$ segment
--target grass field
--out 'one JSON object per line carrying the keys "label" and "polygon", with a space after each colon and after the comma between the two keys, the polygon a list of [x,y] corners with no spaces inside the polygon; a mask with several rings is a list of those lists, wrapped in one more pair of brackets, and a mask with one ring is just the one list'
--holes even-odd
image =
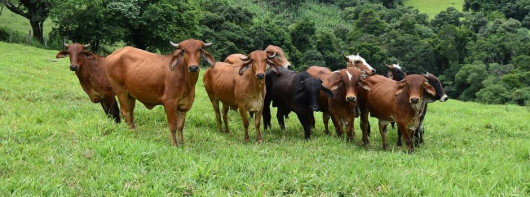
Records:
{"label": "grass field", "polygon": [[[348,143],[343,139],[323,134],[321,116],[317,115],[317,126],[310,141],[304,140],[302,129],[293,113],[286,123],[288,129],[284,132],[278,129],[277,122],[273,121],[274,130],[265,132],[263,143],[244,143],[242,124],[237,112],[230,112],[231,134],[218,133],[212,108],[208,100],[201,79],[197,85],[197,96],[192,109],[187,115],[184,134],[186,144],[172,148],[165,115],[161,106],[148,111],[141,103],[135,108],[137,132],[128,129],[125,124],[116,125],[104,115],[98,104],[92,104],[82,90],[76,77],[68,68],[68,57],[53,63],[45,59],[54,59],[57,52],[0,42],[0,148],[0,196],[152,196],[175,195],[217,196],[234,195],[243,196],[282,195],[349,196],[353,195],[428,196],[526,196],[530,195],[530,114],[529,108],[509,105],[487,105],[451,100],[445,103],[435,103],[429,106],[429,113],[426,118],[426,143],[409,156],[403,148],[395,146],[396,132],[390,131],[389,136],[391,144],[389,151],[382,151],[380,135],[375,130],[376,121],[371,120],[373,131],[370,145],[366,147],[361,145],[357,119],[355,143]],[[255,139],[255,131],[251,129],[251,139]]]}
{"label": "grass field", "polygon": [[[14,31],[27,37],[28,31],[32,29],[28,19],[25,18],[12,12],[6,8],[4,8],[1,15],[0,16],[0,25],[1,27],[5,27]],[[44,36],[47,37],[47,35],[51,32],[52,28],[52,23],[50,18],[48,18],[43,25],[44,32]]]}
{"label": "grass field", "polygon": [[434,16],[441,12],[445,10],[449,7],[453,7],[460,11],[462,11],[464,0],[406,0],[403,2],[404,6],[411,6],[417,9],[422,13],[428,14],[430,18],[434,18]]}

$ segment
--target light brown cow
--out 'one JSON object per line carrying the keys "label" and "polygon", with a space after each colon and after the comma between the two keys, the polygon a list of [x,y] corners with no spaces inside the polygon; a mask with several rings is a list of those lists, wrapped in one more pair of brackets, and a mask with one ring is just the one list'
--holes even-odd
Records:
{"label": "light brown cow", "polygon": [[93,103],[100,103],[108,117],[114,119],[115,123],[120,123],[119,108],[115,99],[115,95],[107,78],[104,66],[105,57],[99,56],[85,50],[90,45],[83,45],[78,43],[70,44],[63,43],[67,50],[60,51],[56,56],[56,58],[63,58],[69,55],[70,63],[70,70],[75,72],[83,89]]}
{"label": "light brown cow", "polygon": [[221,119],[219,111],[219,101],[223,102],[223,118],[225,125],[225,132],[229,134],[227,111],[231,108],[238,108],[244,124],[245,132],[244,140],[249,141],[248,129],[249,123],[247,117],[247,111],[255,113],[256,140],[261,141],[262,139],[259,127],[262,114],[265,92],[265,72],[270,64],[276,70],[274,63],[270,62],[276,56],[268,56],[264,51],[256,50],[248,55],[240,58],[241,63],[231,64],[218,62],[215,67],[207,69],[203,77],[204,85],[215,111],[219,131],[222,132],[221,124]]}
{"label": "light brown cow", "polygon": [[355,55],[351,55],[347,56],[343,53],[342,53],[344,60],[348,62],[347,65],[347,67],[352,67],[359,70],[364,71],[368,75],[372,75],[376,73],[376,70],[369,65],[364,58],[362,58],[359,54]]}
{"label": "light brown cow", "polygon": [[170,128],[172,145],[178,144],[174,133],[178,130],[179,143],[183,143],[183,137],[182,132],[185,120],[186,112],[190,110],[194,101],[195,95],[195,86],[199,76],[199,63],[201,54],[205,56],[210,65],[214,66],[215,61],[212,55],[203,49],[213,45],[198,40],[188,39],[177,44],[171,43],[176,49],[172,54],[164,56],[148,52],[132,47],[126,47],[118,50],[108,56],[105,64],[109,80],[119,99],[122,114],[131,128],[135,128],[133,114],[136,100],[142,102],[148,109],[152,109],[155,105],[163,105],[166,113]]}
{"label": "light brown cow", "polygon": [[354,128],[355,108],[357,97],[357,86],[359,82],[361,74],[361,71],[350,67],[333,72],[326,67],[311,66],[306,71],[313,77],[318,78],[324,81],[323,86],[328,88],[333,91],[333,98],[326,96],[322,91],[320,94],[318,106],[319,105],[323,114],[323,118],[325,129],[325,133],[329,134],[328,123],[330,116],[335,126],[335,129],[338,136],[342,136],[343,132],[343,127],[346,126],[347,140],[352,141],[354,137]]}
{"label": "light brown cow", "polygon": [[[284,52],[283,51],[280,47],[272,45],[269,45],[265,50],[265,51],[268,55],[269,56],[275,56],[275,58],[269,61],[271,62],[275,65],[280,66],[286,68],[290,70],[292,67],[290,63],[285,56]],[[232,54],[227,57],[224,61],[225,63],[234,64],[239,64],[243,61],[240,59],[245,57],[245,55],[238,53],[236,54]]]}
{"label": "light brown cow", "polygon": [[409,153],[413,153],[412,138],[415,129],[419,127],[420,117],[424,104],[424,91],[432,97],[436,96],[435,89],[431,86],[423,75],[407,75],[403,81],[397,81],[378,75],[373,75],[361,80],[362,88],[358,88],[359,92],[359,98],[358,103],[361,113],[361,128],[363,131],[363,140],[364,144],[368,144],[368,112],[372,116],[378,118],[379,122],[379,130],[382,136],[383,144],[383,149],[387,150],[388,146],[386,139],[386,134],[388,123],[395,121],[405,140]]}

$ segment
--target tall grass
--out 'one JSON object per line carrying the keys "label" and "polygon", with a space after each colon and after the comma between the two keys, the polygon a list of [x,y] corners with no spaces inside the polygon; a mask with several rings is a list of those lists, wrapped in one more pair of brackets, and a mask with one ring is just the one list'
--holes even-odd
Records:
{"label": "tall grass", "polygon": [[[264,132],[264,143],[244,143],[242,123],[238,113],[230,111],[230,134],[221,134],[216,130],[215,116],[208,100],[201,79],[197,85],[197,97],[191,110],[187,115],[184,133],[185,145],[171,148],[168,127],[163,108],[159,106],[149,111],[138,102],[135,112],[137,131],[129,130],[125,124],[116,125],[105,116],[99,105],[91,103],[81,88],[74,74],[68,70],[68,57],[55,62],[45,61],[54,57],[57,52],[19,45],[0,42],[0,148],[0,196],[46,196],[134,196],[190,195],[207,196],[232,195],[321,195],[325,196],[374,195],[476,196],[497,195],[530,196],[530,129],[528,108],[509,105],[487,105],[451,100],[445,103],[435,103],[430,106],[426,121],[426,143],[409,156],[403,148],[395,146],[396,134],[392,129],[389,134],[391,145],[389,151],[383,151],[375,120],[371,120],[373,130],[370,145],[366,147],[361,145],[357,119],[355,143],[348,143],[343,139],[323,134],[321,115],[317,114],[317,124],[311,140],[304,141],[302,129],[293,113],[286,122],[287,130],[281,131],[273,119],[273,130]],[[255,138],[255,131],[251,129],[251,138]]]}

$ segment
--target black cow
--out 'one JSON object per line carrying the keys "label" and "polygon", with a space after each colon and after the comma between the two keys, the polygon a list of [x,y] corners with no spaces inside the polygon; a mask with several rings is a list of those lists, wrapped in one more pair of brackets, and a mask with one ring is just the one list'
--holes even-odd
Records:
{"label": "black cow", "polygon": [[263,116],[264,128],[266,129],[271,126],[270,102],[272,102],[273,107],[277,107],[277,118],[281,128],[283,131],[285,128],[284,117],[288,115],[291,112],[295,112],[304,129],[305,139],[310,139],[310,123],[313,118],[314,120],[313,111],[319,110],[318,101],[321,89],[328,97],[333,97],[333,93],[328,89],[322,86],[322,80],[311,77],[307,72],[294,72],[284,68],[279,68],[279,72],[275,73],[270,71],[266,73],[266,94],[264,103]]}

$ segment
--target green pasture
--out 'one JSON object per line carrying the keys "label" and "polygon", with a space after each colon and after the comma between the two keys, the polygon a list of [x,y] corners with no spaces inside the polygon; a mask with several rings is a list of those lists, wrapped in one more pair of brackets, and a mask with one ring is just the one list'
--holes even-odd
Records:
{"label": "green pasture", "polygon": [[[25,18],[12,12],[8,9],[6,8],[5,7],[0,15],[0,27],[4,27],[8,30],[12,30],[16,33],[28,36],[28,31],[32,29],[28,19]],[[44,35],[45,37],[51,32],[52,28],[52,23],[50,18],[49,18],[43,23]]]}
{"label": "green pasture", "polygon": [[420,13],[424,13],[429,15],[430,18],[433,18],[442,11],[446,10],[449,7],[453,7],[460,11],[462,11],[464,0],[404,0],[403,4],[405,5],[403,6],[411,6],[419,10]]}
{"label": "green pasture", "polygon": [[[390,151],[383,151],[375,120],[371,119],[372,129],[371,144],[366,147],[362,145],[357,120],[355,142],[349,143],[337,137],[324,135],[321,115],[317,113],[317,124],[310,141],[304,140],[302,128],[293,113],[286,122],[287,130],[282,132],[274,119],[273,129],[264,132],[264,142],[243,143],[243,127],[238,113],[230,111],[230,134],[218,133],[213,110],[205,92],[201,79],[197,85],[196,101],[187,116],[184,133],[185,144],[175,147],[170,147],[170,137],[165,114],[161,105],[149,111],[139,102],[135,111],[137,131],[129,130],[125,124],[116,125],[104,115],[99,104],[92,104],[82,90],[76,77],[68,68],[69,58],[53,61],[57,52],[19,45],[0,42],[0,196],[179,196],[184,195],[207,196],[281,196],[285,195],[304,196],[359,196],[374,195],[383,196],[530,196],[530,108],[510,105],[487,105],[453,100],[431,104],[425,122],[425,144],[408,155],[403,148],[395,146],[397,133],[393,130],[389,131]],[[255,139],[255,131],[251,128],[251,139]]]}

